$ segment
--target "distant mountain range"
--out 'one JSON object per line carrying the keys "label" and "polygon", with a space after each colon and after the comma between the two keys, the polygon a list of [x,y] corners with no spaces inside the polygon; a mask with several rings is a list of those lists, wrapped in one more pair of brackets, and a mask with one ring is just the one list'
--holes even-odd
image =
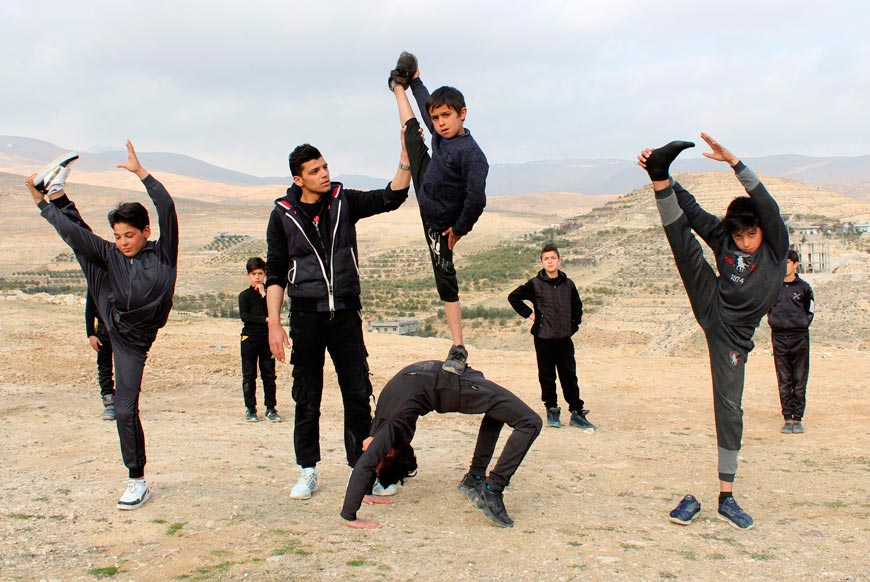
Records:
{"label": "distant mountain range", "polygon": [[[487,182],[487,193],[494,196],[536,192],[574,192],[586,194],[618,194],[627,192],[644,185],[648,180],[633,160],[605,159],[565,159],[509,164],[492,164]],[[870,155],[854,157],[816,157],[786,154],[746,159],[746,163],[761,174],[792,179],[809,184],[823,186],[865,200],[870,200]],[[220,167],[183,154],[160,152],[139,152],[143,164],[155,170],[213,182],[244,186],[258,186],[289,183],[289,176],[260,177]],[[50,143],[26,137],[0,136],[0,169],[14,173],[17,168],[36,167],[68,150]],[[114,170],[122,150],[104,150],[84,155],[76,165],[88,173]],[[726,171],[722,164],[703,158],[681,158],[675,168],[680,172]],[[367,189],[383,187],[384,178],[344,174],[334,177],[349,187]]]}

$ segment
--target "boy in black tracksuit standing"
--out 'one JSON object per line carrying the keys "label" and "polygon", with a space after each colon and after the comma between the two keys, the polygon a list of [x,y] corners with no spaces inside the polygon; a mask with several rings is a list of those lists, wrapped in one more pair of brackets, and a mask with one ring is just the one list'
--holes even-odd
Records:
{"label": "boy in black tracksuit standing", "polygon": [[768,314],[768,321],[772,334],[772,343],[784,425],[781,430],[782,433],[803,433],[802,419],[805,411],[810,349],[809,328],[814,316],[814,298],[811,286],[796,273],[801,259],[796,251],[789,249],[786,276],[776,301]]}
{"label": "boy in black tracksuit standing", "polygon": [[241,333],[240,346],[244,401],[246,409],[246,422],[257,422],[256,383],[258,364],[263,388],[267,419],[272,422],[281,422],[281,418],[276,410],[276,381],[275,360],[270,350],[268,338],[266,293],[264,285],[266,263],[261,257],[252,257],[246,263],[247,277],[250,283],[249,287],[239,294],[238,300],[240,317],[244,324]]}
{"label": "boy in black tracksuit standing", "polygon": [[[547,410],[547,421],[549,426],[559,428],[560,422],[556,386],[557,370],[565,400],[571,414],[570,425],[580,428],[585,432],[593,432],[598,428],[585,418],[588,413],[581,398],[576,371],[575,348],[571,337],[577,331],[582,320],[582,303],[574,283],[560,270],[561,258],[556,246],[550,242],[541,249],[540,258],[543,267],[537,275],[510,293],[507,300],[518,314],[533,321],[531,332],[533,336],[543,403]],[[526,300],[532,304],[533,309],[528,307]]]}
{"label": "boy in black tracksuit standing", "polygon": [[25,183],[42,214],[74,252],[84,273],[88,287],[111,339],[116,378],[115,411],[122,456],[129,473],[128,484],[116,506],[122,510],[137,509],[150,499],[151,494],[144,477],[146,459],[144,434],[139,413],[139,397],[146,358],[159,330],[166,324],[171,309],[177,273],[179,233],[174,202],[162,184],[143,168],[131,143],[128,139],[126,143],[128,159],[117,166],[136,174],[144,185],[157,210],[160,238],[155,242],[147,240],[151,234],[150,219],[144,206],[137,202],[120,204],[107,215],[116,241],[109,242],[91,232],[63,189],[72,162],[79,157],[75,154],[65,154],[37,174],[28,177]]}
{"label": "boy in black tracksuit standing", "polygon": [[[316,464],[320,461],[319,426],[325,352],[329,352],[335,368],[344,408],[344,442],[348,465],[353,467],[360,455],[362,442],[368,433],[371,421],[370,399],[372,392],[362,327],[356,223],[363,218],[397,209],[407,197],[411,179],[403,141],[399,167],[392,181],[383,190],[363,191],[345,189],[341,183],[330,181],[329,167],[318,149],[306,143],[294,149],[289,160],[293,183],[285,196],[276,200],[267,228],[266,293],[270,350],[282,363],[292,338],[292,396],[295,402],[294,445],[300,476],[290,493],[292,499],[308,500],[318,487]],[[285,290],[290,300],[290,337],[281,325],[281,311]]]}
{"label": "boy in black tracksuit standing", "polygon": [[97,308],[89,289],[86,294],[85,322],[87,335],[90,345],[97,353],[97,360],[98,380],[101,391],[101,397],[104,409],[101,415],[102,420],[114,421],[116,417],[115,412],[115,391],[114,386],[111,341],[106,327],[98,313]]}
{"label": "boy in black tracksuit standing", "polygon": [[[669,167],[682,150],[694,146],[693,142],[675,141],[657,149],[645,149],[638,157],[638,162],[648,173],[653,185],[656,203],[664,230],[696,319],[704,331],[709,353],[713,385],[715,422],[718,448],[718,472],[720,488],[718,516],[735,527],[746,530],[754,526],[754,521],[737,503],[733,496],[733,486],[742,442],[743,422],[742,400],[746,360],[754,345],[752,337],[761,319],[775,302],[785,274],[788,234],[777,203],[754,173],[733,154],[703,132],[701,136],[713,151],[703,156],[730,164],[749,196],[739,196],[731,201],[722,220],[706,212],[691,194],[670,177]],[[700,513],[700,503],[691,495],[686,495],[669,515],[672,522],[687,525]],[[713,250],[718,274],[703,256],[702,248],[693,231]]]}

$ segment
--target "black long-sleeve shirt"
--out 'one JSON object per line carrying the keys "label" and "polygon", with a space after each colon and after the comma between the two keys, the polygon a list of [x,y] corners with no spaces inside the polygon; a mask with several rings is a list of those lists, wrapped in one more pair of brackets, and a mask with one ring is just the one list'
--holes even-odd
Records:
{"label": "black long-sleeve shirt", "polygon": [[264,336],[268,335],[268,327],[266,321],[268,315],[266,298],[260,295],[259,291],[255,288],[251,286],[239,294],[239,311],[240,317],[244,324],[241,333],[244,336]]}
{"label": "black long-sleeve shirt", "polygon": [[792,282],[784,282],[776,301],[768,314],[768,322],[773,333],[808,333],[808,329],[814,318],[814,296],[811,286],[804,280],[797,276]]}
{"label": "black long-sleeve shirt", "polygon": [[486,157],[468,130],[450,139],[445,139],[435,131],[426,104],[430,94],[419,77],[411,80],[410,87],[420,110],[422,119],[432,135],[432,156],[417,196],[421,214],[435,227],[441,229],[452,228],[456,235],[463,236],[470,232],[484,210],[486,203],[485,189],[489,166]]}

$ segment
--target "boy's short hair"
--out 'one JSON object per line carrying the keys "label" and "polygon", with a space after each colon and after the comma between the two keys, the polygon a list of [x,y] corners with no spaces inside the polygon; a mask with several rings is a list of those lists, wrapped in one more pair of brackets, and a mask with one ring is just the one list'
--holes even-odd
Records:
{"label": "boy's short hair", "polygon": [[543,258],[543,255],[548,252],[555,252],[558,258],[561,258],[560,252],[554,243],[547,243],[541,249],[539,258]]}
{"label": "boy's short hair", "polygon": [[727,209],[724,217],[722,221],[724,226],[729,234],[733,234],[742,232],[746,230],[760,226],[760,221],[757,209],[753,200],[747,196],[739,196],[732,200]]}
{"label": "boy's short hair", "polygon": [[150,225],[150,221],[147,209],[141,204],[137,202],[127,202],[125,203],[119,203],[117,207],[108,213],[108,220],[111,227],[119,223],[128,224],[140,230],[143,230]]}
{"label": "boy's short hair", "polygon": [[789,249],[787,253],[787,260],[798,263],[800,263],[800,255],[795,250],[791,249]]}
{"label": "boy's short hair", "polygon": [[301,176],[302,166],[305,163],[312,160],[316,160],[323,157],[317,148],[307,143],[305,143],[296,147],[291,153],[289,157],[289,165],[292,176]]}
{"label": "boy's short hair", "polygon": [[247,273],[251,273],[255,270],[265,270],[266,266],[266,262],[262,258],[258,257],[249,258],[246,264],[246,269]]}
{"label": "boy's short hair", "polygon": [[428,113],[433,109],[445,105],[459,113],[466,105],[463,94],[456,88],[448,86],[443,86],[431,93],[425,104]]}
{"label": "boy's short hair", "polygon": [[378,470],[378,479],[382,486],[386,488],[398,482],[404,484],[404,480],[416,475],[417,467],[417,462],[413,447],[409,444],[404,444],[394,447],[394,455],[383,458]]}

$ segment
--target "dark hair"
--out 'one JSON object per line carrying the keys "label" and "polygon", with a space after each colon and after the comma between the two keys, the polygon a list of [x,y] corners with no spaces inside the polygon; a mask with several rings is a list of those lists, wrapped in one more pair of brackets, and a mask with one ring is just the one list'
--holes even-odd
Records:
{"label": "dark hair", "polygon": [[110,226],[114,227],[118,223],[128,224],[140,230],[144,230],[146,226],[149,226],[150,221],[147,209],[141,204],[137,202],[121,203],[114,209],[108,213],[108,219]]}
{"label": "dark hair", "polygon": [[551,252],[555,252],[558,258],[561,258],[560,252],[554,243],[546,243],[542,248],[540,252],[540,258],[542,258],[544,253]]}
{"label": "dark hair", "polygon": [[248,260],[246,264],[246,269],[248,273],[258,269],[265,270],[266,266],[265,262],[262,258],[258,257],[253,257]]}
{"label": "dark hair", "polygon": [[756,206],[752,199],[746,196],[741,196],[734,198],[727,208],[725,215],[722,222],[727,231],[731,234],[739,233],[749,229],[760,226],[760,222]]}
{"label": "dark hair", "polygon": [[800,263],[800,257],[796,250],[790,249],[789,249],[787,253],[787,260],[798,263]]}
{"label": "dark hair", "polygon": [[393,447],[394,454],[386,457],[381,461],[378,471],[378,479],[383,487],[388,487],[398,482],[404,484],[404,480],[412,477],[416,475],[417,467],[417,462],[413,447],[409,444],[404,444]]}
{"label": "dark hair", "polygon": [[459,113],[461,109],[466,107],[464,96],[458,89],[448,86],[444,86],[435,90],[429,97],[426,102],[426,109],[428,113],[434,108],[445,105]]}
{"label": "dark hair", "polygon": [[322,157],[322,156],[318,149],[309,144],[305,143],[295,148],[291,153],[289,157],[289,165],[292,176],[301,176],[302,166],[305,163],[312,160],[316,160]]}

